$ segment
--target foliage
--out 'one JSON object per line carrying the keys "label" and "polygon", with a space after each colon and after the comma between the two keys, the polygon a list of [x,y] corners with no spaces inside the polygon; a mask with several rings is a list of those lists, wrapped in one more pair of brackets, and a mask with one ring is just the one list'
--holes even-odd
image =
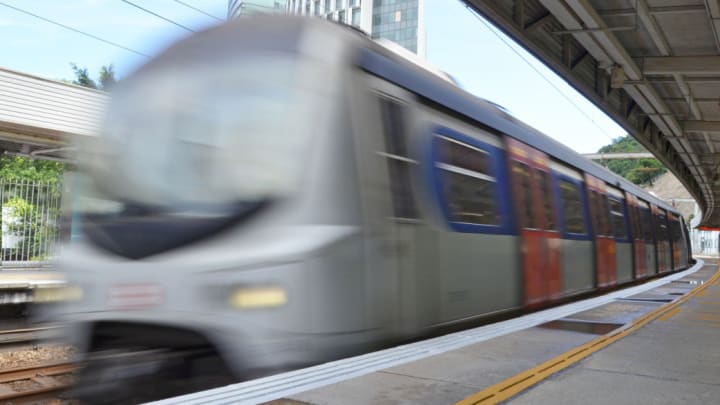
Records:
{"label": "foliage", "polygon": [[93,79],[89,75],[87,68],[80,68],[75,64],[71,63],[71,67],[76,77],[76,79],[71,83],[86,87],[97,89],[97,85]]}
{"label": "foliage", "polygon": [[[55,207],[43,212],[34,203],[42,205],[51,200],[60,198],[61,190],[60,184],[65,165],[58,162],[46,161],[3,155],[0,159],[0,183],[4,183],[2,190],[5,201],[2,205],[3,233],[7,232],[21,238],[11,250],[3,246],[3,260],[27,260],[46,259],[40,255],[47,254],[44,250],[49,241],[54,241],[57,231],[54,220],[59,214],[59,210]],[[30,192],[19,191],[29,187],[36,187],[36,191]],[[32,198],[27,197],[32,194]]]}
{"label": "foliage", "polygon": [[94,89],[109,90],[116,82],[113,64],[106,65],[101,67],[98,80],[93,80],[90,76],[86,67],[81,68],[76,63],[70,63],[70,65],[76,78],[71,83]]}
{"label": "foliage", "polygon": [[62,175],[65,167],[64,163],[40,160],[35,160],[23,157],[3,155],[0,159],[0,181],[12,181],[16,182],[20,181],[43,182],[41,183],[58,184],[62,179]]}
{"label": "foliage", "polygon": [[[665,172],[666,168],[656,159],[650,157],[645,159],[613,159],[601,162],[610,170],[636,184],[643,185],[651,182],[657,177]],[[598,153],[619,153],[646,152],[648,151],[631,136],[627,135],[626,136],[614,139],[611,144],[599,149]]]}
{"label": "foliage", "polygon": [[[41,256],[48,253],[45,250],[46,245],[55,239],[57,231],[54,220],[59,214],[59,210],[54,208],[44,212],[35,205],[30,203],[24,199],[16,196],[7,200],[3,206],[4,231],[17,236],[22,239],[11,249],[3,249],[4,259],[21,260],[42,260],[47,258]],[[44,198],[52,198],[49,192]]]}

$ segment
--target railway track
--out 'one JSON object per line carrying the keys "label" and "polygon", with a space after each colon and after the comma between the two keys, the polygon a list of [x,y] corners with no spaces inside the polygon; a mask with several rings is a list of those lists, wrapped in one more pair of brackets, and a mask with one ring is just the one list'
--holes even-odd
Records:
{"label": "railway track", "polygon": [[0,345],[29,342],[33,341],[50,339],[58,328],[52,327],[35,327],[33,328],[21,328],[0,330]]}
{"label": "railway track", "polygon": [[57,393],[69,387],[74,381],[74,373],[80,366],[75,363],[54,363],[27,367],[19,368],[0,371],[0,403],[12,402],[14,404],[28,403],[46,399],[56,398]]}

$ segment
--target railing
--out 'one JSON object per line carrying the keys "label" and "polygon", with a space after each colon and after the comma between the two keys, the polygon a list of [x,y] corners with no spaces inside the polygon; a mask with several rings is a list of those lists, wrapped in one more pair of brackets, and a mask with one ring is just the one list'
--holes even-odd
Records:
{"label": "railing", "polygon": [[41,267],[49,265],[51,261],[57,257],[59,252],[62,188],[61,184],[21,181],[0,181],[0,198],[2,217],[2,227],[1,256],[3,268],[14,267]]}
{"label": "railing", "polygon": [[720,241],[720,232],[716,231],[707,231],[692,229],[690,235],[691,237],[692,253],[697,255],[712,256],[718,256],[720,247],[719,243]]}

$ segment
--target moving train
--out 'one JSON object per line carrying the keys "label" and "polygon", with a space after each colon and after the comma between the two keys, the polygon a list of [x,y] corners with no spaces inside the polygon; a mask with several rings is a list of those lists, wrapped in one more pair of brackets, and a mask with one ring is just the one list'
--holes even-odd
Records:
{"label": "moving train", "polygon": [[359,32],[320,19],[268,16],[241,20],[218,26],[177,43],[117,85],[99,138],[80,146],[84,164],[75,209],[79,212],[81,237],[66,248],[62,266],[68,277],[68,301],[53,309],[55,318],[68,323],[69,336],[88,362],[76,394],[93,402],[180,394],[291,367],[331,360],[388,342],[408,339],[453,326],[525,309],[533,309],[687,267],[690,261],[687,229],[680,214],[672,207],[527,126],[496,105],[465,92],[443,77],[378,45]]}

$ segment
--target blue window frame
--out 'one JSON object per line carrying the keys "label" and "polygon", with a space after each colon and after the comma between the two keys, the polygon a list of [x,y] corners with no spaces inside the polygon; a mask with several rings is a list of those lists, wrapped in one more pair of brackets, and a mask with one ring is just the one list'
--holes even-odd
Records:
{"label": "blue window frame", "polygon": [[506,158],[504,150],[446,127],[434,127],[427,160],[425,166],[428,170],[427,177],[431,181],[430,190],[440,209],[444,220],[453,231],[471,233],[516,234],[509,191],[506,167]]}
{"label": "blue window frame", "polygon": [[553,171],[555,196],[556,194],[556,200],[560,202],[558,209],[560,213],[560,227],[563,239],[580,240],[592,240],[588,203],[586,193],[583,192],[584,189],[582,181]]}

